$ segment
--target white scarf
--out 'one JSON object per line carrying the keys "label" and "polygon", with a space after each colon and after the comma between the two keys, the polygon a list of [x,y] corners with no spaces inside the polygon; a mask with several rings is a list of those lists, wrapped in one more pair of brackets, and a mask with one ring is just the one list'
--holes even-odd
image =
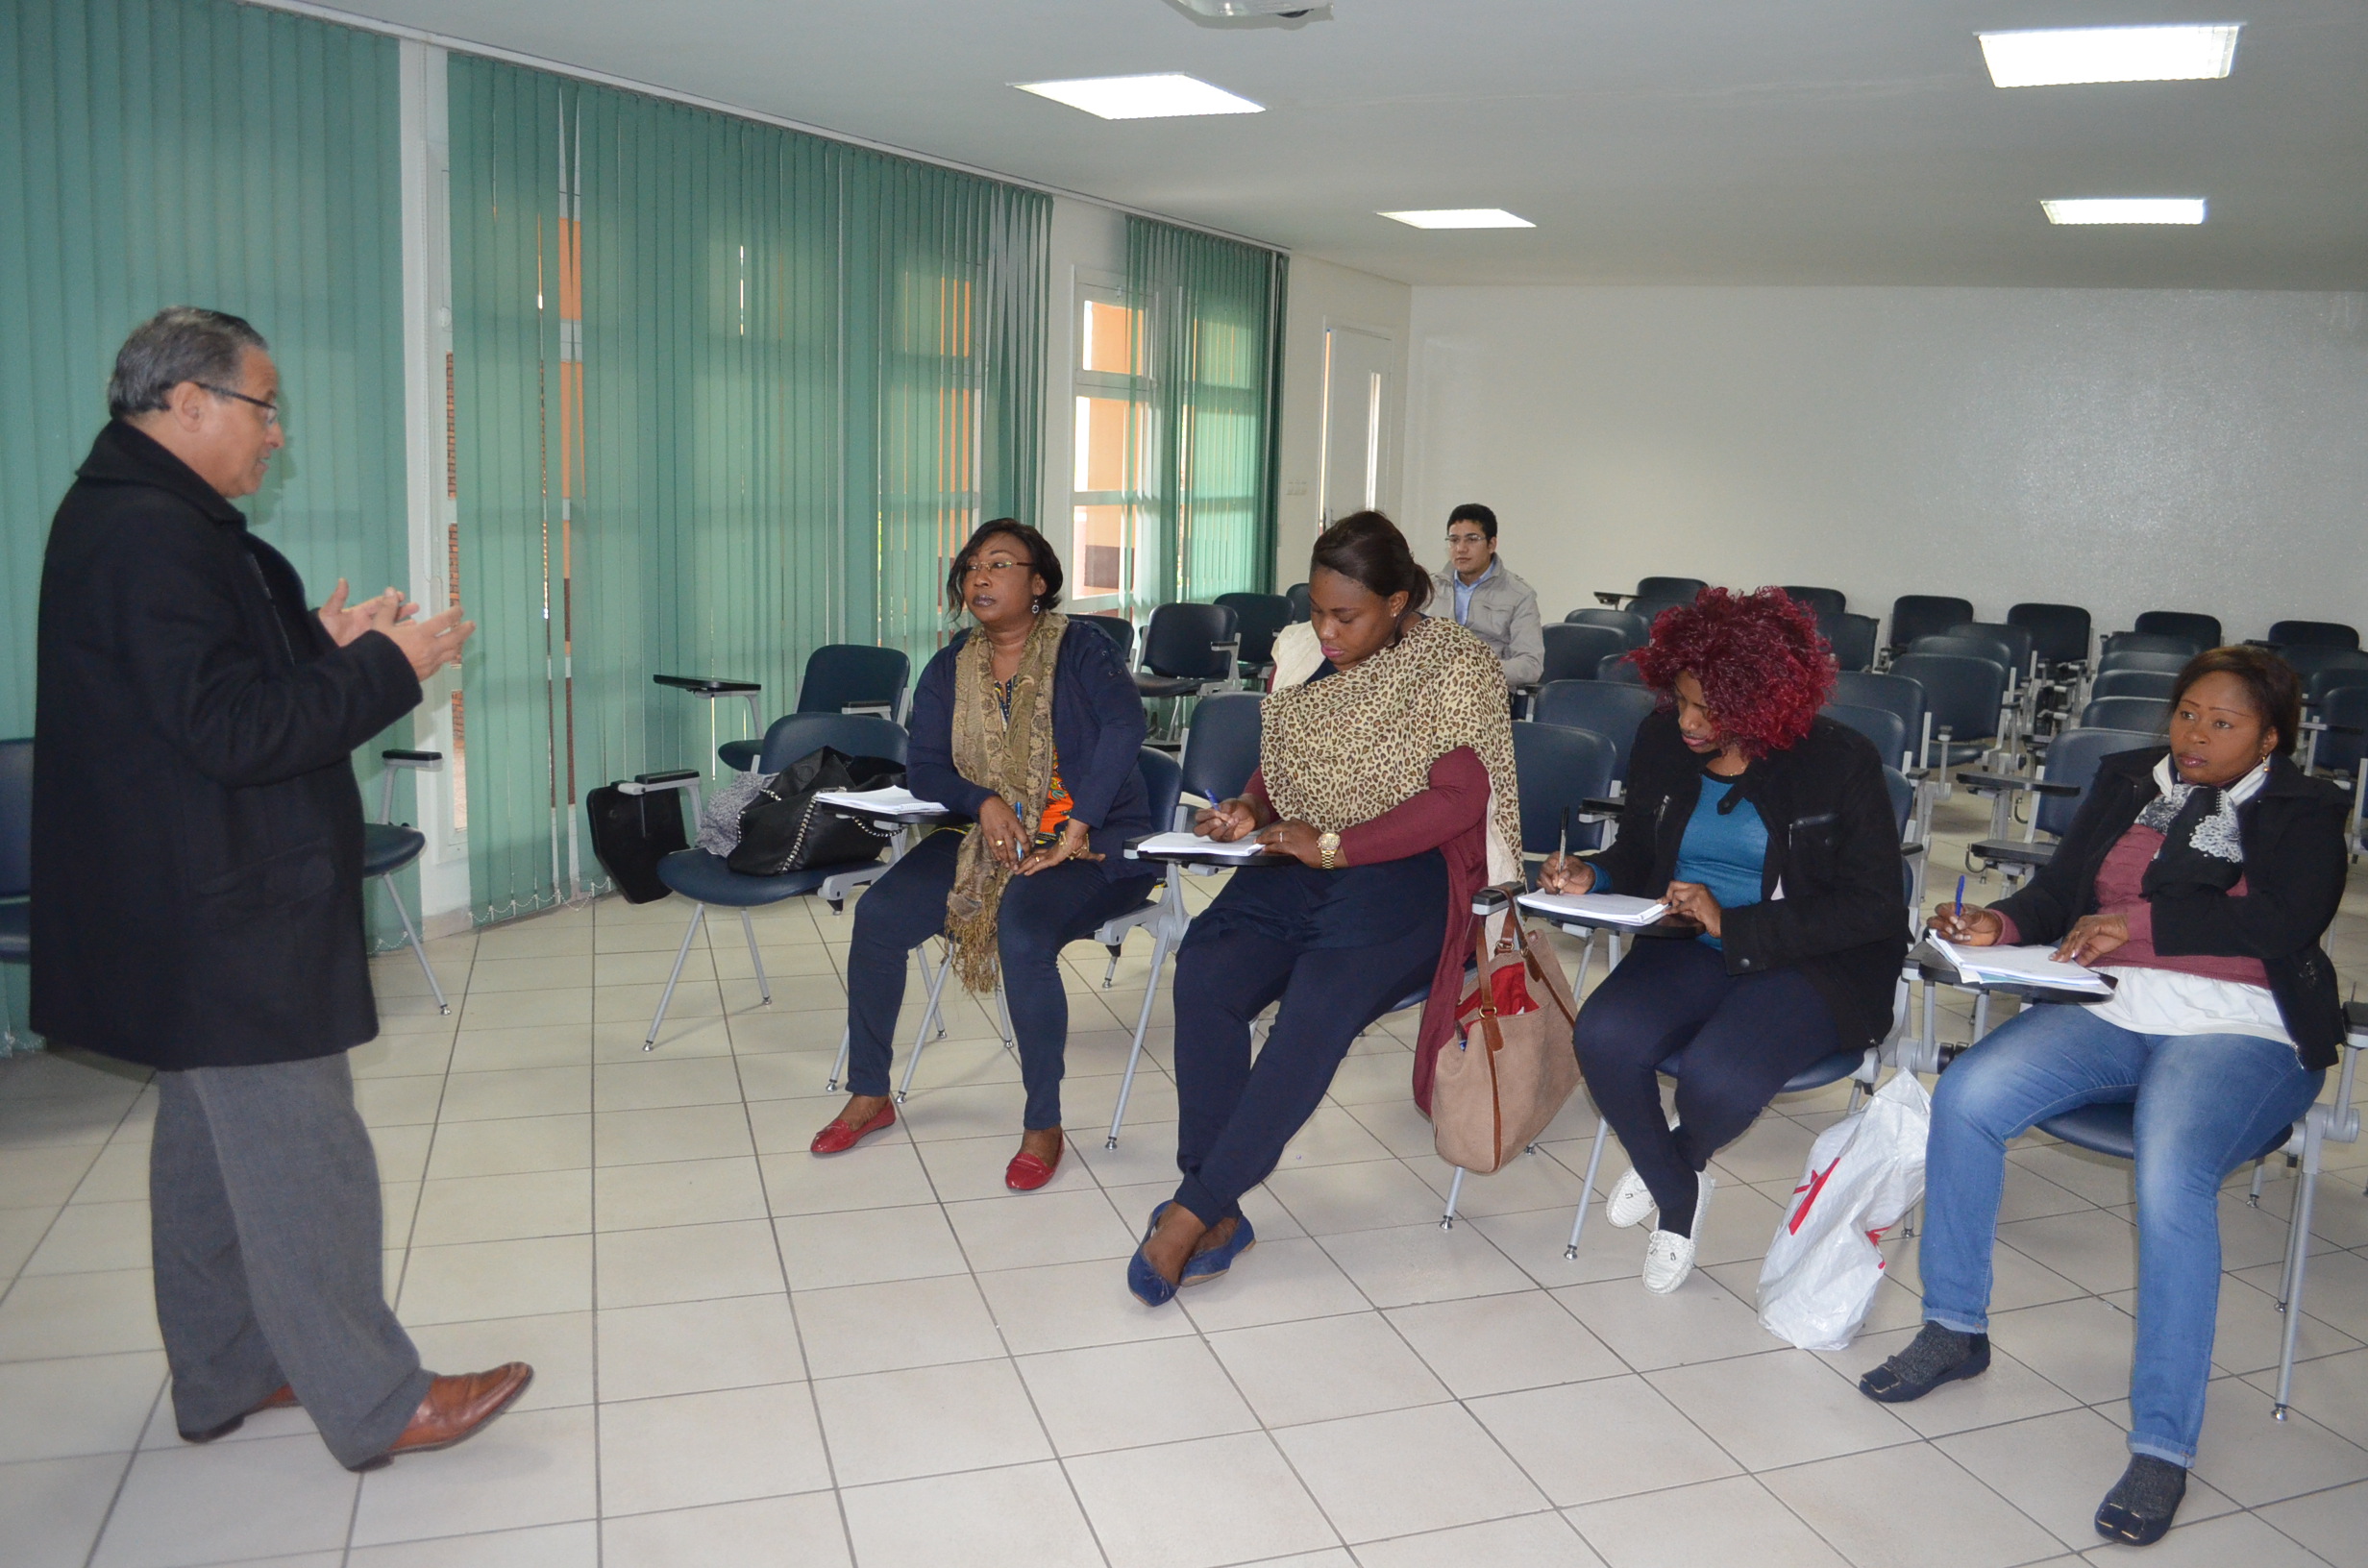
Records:
{"label": "white scarf", "polygon": [[[2220,800],[2212,815],[2196,822],[2190,841],[2191,848],[2214,858],[2241,865],[2243,857],[2237,807],[2257,795],[2267,781],[2271,762],[2266,758],[2235,782],[2220,790]],[[2168,754],[2154,765],[2153,777],[2160,794],[2141,809],[2137,821],[2158,833],[2166,834],[2196,791],[2212,787],[2181,782]]]}

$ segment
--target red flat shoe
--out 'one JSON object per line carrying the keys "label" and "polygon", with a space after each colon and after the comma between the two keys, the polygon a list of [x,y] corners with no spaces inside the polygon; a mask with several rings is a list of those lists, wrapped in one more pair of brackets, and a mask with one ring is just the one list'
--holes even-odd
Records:
{"label": "red flat shoe", "polygon": [[840,1119],[834,1119],[817,1134],[810,1144],[810,1152],[817,1155],[828,1155],[846,1151],[867,1137],[893,1124],[897,1120],[893,1100],[860,1127],[854,1127]]}
{"label": "red flat shoe", "polygon": [[1006,1168],[1005,1179],[1007,1188],[1016,1191],[1031,1191],[1043,1188],[1052,1179],[1065,1150],[1065,1141],[1061,1150],[1057,1151],[1049,1164],[1034,1153],[1024,1150],[1013,1157]]}

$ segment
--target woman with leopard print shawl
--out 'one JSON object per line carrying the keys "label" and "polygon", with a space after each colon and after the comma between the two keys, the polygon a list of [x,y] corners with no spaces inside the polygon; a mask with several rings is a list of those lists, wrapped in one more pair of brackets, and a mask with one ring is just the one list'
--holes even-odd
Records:
{"label": "woman with leopard print shawl", "polygon": [[[1324,657],[1309,678],[1264,701],[1260,768],[1241,796],[1200,813],[1195,831],[1223,843],[1255,836],[1292,863],[1243,868],[1193,925],[1178,953],[1175,994],[1179,1189],[1154,1212],[1150,1232],[1129,1266],[1129,1287],[1149,1306],[1168,1301],[1177,1286],[1218,1277],[1255,1240],[1238,1200],[1275,1167],[1284,1147],[1313,1114],[1355,1036],[1405,995],[1428,990],[1415,1071],[1418,1102],[1427,1102],[1434,1052],[1450,1034],[1473,894],[1486,883],[1517,878],[1518,812],[1510,728],[1499,664],[1484,643],[1451,621],[1422,616],[1432,581],[1386,516],[1363,511],[1333,525],[1316,543],[1311,573],[1312,623]],[[1281,1007],[1253,1066],[1248,1024],[1278,1000]]]}

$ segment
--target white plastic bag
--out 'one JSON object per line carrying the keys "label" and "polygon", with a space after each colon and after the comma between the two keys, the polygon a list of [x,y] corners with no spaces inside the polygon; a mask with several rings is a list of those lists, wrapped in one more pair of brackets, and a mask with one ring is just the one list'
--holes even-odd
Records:
{"label": "white plastic bag", "polygon": [[1877,1243],[1921,1199],[1930,1119],[1930,1097],[1912,1073],[1896,1072],[1861,1110],[1826,1130],[1815,1141],[1801,1183],[1767,1252],[1758,1286],[1760,1321],[1770,1333],[1801,1349],[1845,1349],[1866,1315],[1883,1278],[1885,1262]]}

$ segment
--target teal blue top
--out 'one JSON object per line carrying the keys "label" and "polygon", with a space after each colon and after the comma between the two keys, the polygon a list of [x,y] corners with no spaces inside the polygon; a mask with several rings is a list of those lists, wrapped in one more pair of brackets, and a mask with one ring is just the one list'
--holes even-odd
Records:
{"label": "teal blue top", "polygon": [[[1737,799],[1727,812],[1719,809],[1734,792],[1737,783],[1705,772],[1698,800],[1684,831],[1672,879],[1705,885],[1723,911],[1760,902],[1768,841],[1767,829],[1756,808],[1746,799]],[[1698,940],[1714,947],[1724,947],[1720,940],[1704,933]]]}

